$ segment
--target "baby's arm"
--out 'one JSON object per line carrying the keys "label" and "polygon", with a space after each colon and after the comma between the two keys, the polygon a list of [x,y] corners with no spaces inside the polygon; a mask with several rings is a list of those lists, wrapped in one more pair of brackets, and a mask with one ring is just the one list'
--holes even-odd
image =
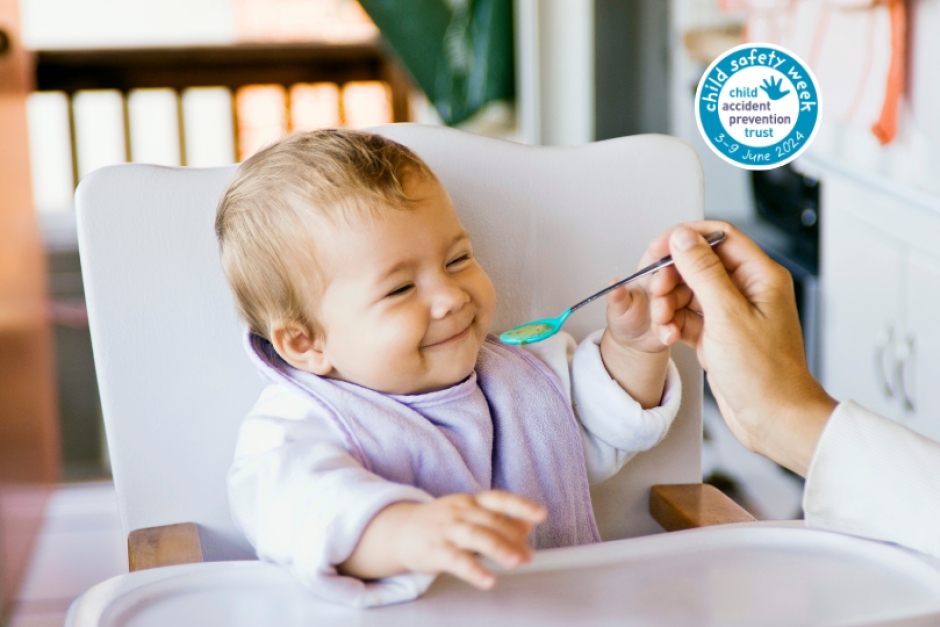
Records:
{"label": "baby's arm", "polygon": [[401,502],[393,504],[381,511],[369,524],[351,556],[339,566],[339,572],[364,579],[377,579],[407,572],[437,573],[448,572],[484,590],[495,585],[495,576],[480,565],[473,553],[487,557],[506,568],[513,568],[532,559],[532,551],[526,540],[535,525],[545,519],[546,511],[530,501],[504,491],[489,491],[477,495],[459,494],[442,497],[428,503]]}
{"label": "baby's arm", "polygon": [[344,432],[310,403],[276,385],[268,387],[240,429],[234,462],[228,473],[229,502],[233,518],[261,559],[281,565],[319,596],[335,602],[362,607],[407,601],[417,597],[434,581],[430,575],[405,574],[378,582],[366,582],[339,574],[336,566],[349,558],[370,521],[380,512],[394,503],[434,501],[431,495],[412,486],[388,482],[368,471],[348,452],[350,447]]}
{"label": "baby's arm", "polygon": [[[430,538],[429,524],[446,520],[442,513],[450,511],[449,502],[474,499],[468,496],[437,498],[413,486],[390,482],[368,471],[349,453],[352,448],[343,431],[322,416],[315,406],[273,384],[264,393],[239,431],[235,459],[228,473],[229,501],[233,517],[261,558],[282,565],[320,596],[336,602],[362,607],[407,601],[420,595],[434,579],[429,573],[454,570],[446,565],[407,562],[397,563],[398,553],[393,553],[390,565],[387,550],[392,546],[403,547],[407,557],[420,557]],[[463,507],[464,521],[455,515],[448,529],[456,546],[480,542],[477,527],[485,527],[487,520],[508,516],[502,510],[530,512],[521,518],[532,520],[531,511],[542,510],[533,504],[518,505],[516,497],[477,496],[476,506]],[[515,547],[521,541],[523,545],[533,522],[523,522],[526,532],[508,542]],[[497,555],[479,551],[506,565]],[[528,547],[519,562],[528,560]]]}
{"label": "baby's arm", "polygon": [[658,406],[644,410],[609,374],[601,356],[601,345],[603,330],[591,334],[578,345],[570,335],[563,331],[544,341],[522,347],[547,366],[558,379],[563,393],[570,402],[581,427],[582,441],[589,482],[593,485],[603,482],[615,474],[638,453],[652,448],[665,437],[678,412],[682,396],[682,384],[676,365],[669,361],[662,399]]}
{"label": "baby's arm", "polygon": [[658,406],[661,402],[669,364],[669,347],[661,341],[657,334],[658,330],[652,321],[649,296],[642,285],[620,287],[608,294],[607,321],[608,325],[601,340],[601,353],[604,364],[611,377],[645,409]]}

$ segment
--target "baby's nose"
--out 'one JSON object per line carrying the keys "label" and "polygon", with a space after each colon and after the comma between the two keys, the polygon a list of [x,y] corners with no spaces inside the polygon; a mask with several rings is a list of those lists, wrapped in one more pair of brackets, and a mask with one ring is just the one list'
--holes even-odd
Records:
{"label": "baby's nose", "polygon": [[463,306],[470,302],[470,298],[469,294],[458,286],[450,282],[443,282],[434,292],[431,309],[433,318],[439,319],[456,312],[463,308]]}

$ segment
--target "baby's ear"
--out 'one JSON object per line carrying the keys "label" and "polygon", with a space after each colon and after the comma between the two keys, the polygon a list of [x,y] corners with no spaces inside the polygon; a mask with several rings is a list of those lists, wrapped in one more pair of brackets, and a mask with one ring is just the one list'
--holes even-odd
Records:
{"label": "baby's ear", "polygon": [[304,327],[297,323],[287,323],[275,327],[271,334],[271,341],[278,354],[293,367],[322,376],[326,376],[334,370],[322,348],[322,340],[311,338],[311,335]]}

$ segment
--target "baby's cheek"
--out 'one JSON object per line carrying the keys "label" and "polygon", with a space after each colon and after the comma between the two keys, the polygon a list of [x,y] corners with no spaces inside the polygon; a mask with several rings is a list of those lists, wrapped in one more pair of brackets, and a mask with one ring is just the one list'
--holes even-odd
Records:
{"label": "baby's cheek", "polygon": [[477,314],[484,327],[485,332],[489,331],[489,326],[495,314],[497,302],[496,292],[495,287],[486,273],[480,268],[480,275],[477,279],[475,293],[476,305],[478,309]]}
{"label": "baby's cheek", "polygon": [[375,384],[366,386],[394,393],[412,393],[414,385],[424,376],[424,369],[416,351],[406,351],[397,346],[393,347],[378,347],[373,353],[365,358],[369,360],[368,366],[364,367],[368,370],[367,378]]}
{"label": "baby's cheek", "polygon": [[377,323],[370,333],[364,329],[361,335],[357,339],[356,358],[363,361],[372,370],[392,370],[396,368],[403,368],[412,358],[420,341],[421,334],[417,334],[413,324],[409,324],[407,319],[386,319],[385,324]]}

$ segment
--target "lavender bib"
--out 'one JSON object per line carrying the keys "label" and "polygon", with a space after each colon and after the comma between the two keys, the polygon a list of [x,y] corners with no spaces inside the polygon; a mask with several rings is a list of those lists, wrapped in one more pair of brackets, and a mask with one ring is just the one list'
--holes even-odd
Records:
{"label": "lavender bib", "polygon": [[523,350],[502,344],[490,335],[480,351],[474,373],[466,381],[441,391],[411,396],[388,395],[350,383],[313,375],[293,368],[279,357],[267,339],[248,333],[246,349],[264,376],[317,404],[343,434],[349,451],[367,470],[389,481],[416,486],[436,497],[457,493],[475,493],[496,488],[519,494],[547,507],[549,517],[533,531],[532,543],[535,548],[549,548],[599,542],[591,503],[579,426],[554,374],[541,362]]}

